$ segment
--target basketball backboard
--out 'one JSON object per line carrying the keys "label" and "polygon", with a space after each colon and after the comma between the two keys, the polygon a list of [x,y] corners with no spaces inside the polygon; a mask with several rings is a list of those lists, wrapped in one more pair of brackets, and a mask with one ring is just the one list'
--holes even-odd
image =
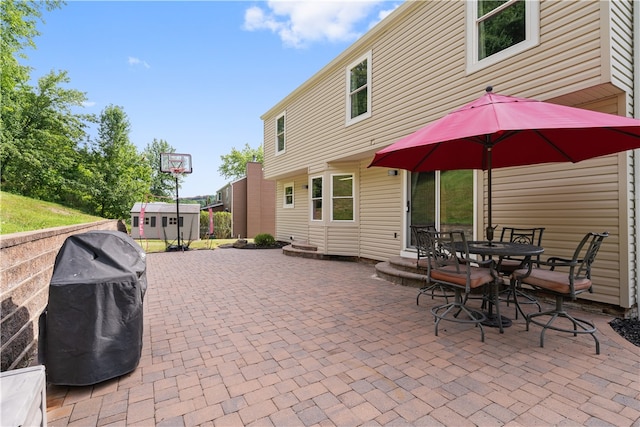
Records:
{"label": "basketball backboard", "polygon": [[188,174],[192,173],[192,167],[191,156],[190,154],[170,153],[160,153],[160,171],[164,173],[181,174]]}

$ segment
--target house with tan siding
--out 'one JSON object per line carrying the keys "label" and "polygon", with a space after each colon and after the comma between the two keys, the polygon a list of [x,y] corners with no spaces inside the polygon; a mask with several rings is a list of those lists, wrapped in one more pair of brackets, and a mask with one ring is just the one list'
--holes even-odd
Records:
{"label": "house with tan siding", "polygon": [[[406,2],[304,83],[262,115],[264,126],[264,178],[276,181],[276,239],[304,241],[317,247],[319,253],[383,261],[395,256],[416,257],[409,230],[412,224],[433,223],[440,227],[455,225],[464,228],[473,238],[482,239],[487,214],[486,173],[482,171],[412,173],[369,166],[374,153],[482,95],[488,84],[499,94],[522,97],[630,117],[640,117],[640,55],[638,46],[640,19],[637,1],[525,2],[511,0],[483,10],[476,1],[456,2],[428,1]],[[594,292],[581,297],[625,308],[636,306],[640,239],[639,223],[640,151],[634,150],[572,164],[546,164],[493,170],[493,224],[501,226],[546,227],[543,242],[545,256],[568,256],[587,231],[609,231],[593,270]],[[518,22],[505,32],[512,38],[500,39],[502,21]]]}

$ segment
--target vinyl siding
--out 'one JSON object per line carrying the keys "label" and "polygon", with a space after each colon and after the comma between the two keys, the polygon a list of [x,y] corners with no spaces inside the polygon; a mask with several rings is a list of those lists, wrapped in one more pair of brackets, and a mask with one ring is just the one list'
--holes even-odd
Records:
{"label": "vinyl siding", "polygon": [[[612,81],[618,87],[623,89],[628,95],[625,100],[627,115],[632,117],[634,113],[632,93],[634,84],[633,79],[633,19],[633,4],[629,1],[617,1],[615,2],[605,2],[610,9],[611,47],[611,61]],[[639,7],[636,1],[636,7]],[[635,39],[638,40],[638,34]]]}
{"label": "vinyl siding", "polygon": [[[309,217],[309,189],[302,189],[303,185],[308,185],[308,180],[306,175],[289,178],[277,183],[276,188],[276,199],[275,203],[276,209],[276,240],[289,241],[292,236],[299,241],[309,241],[308,219]],[[283,208],[284,198],[284,185],[293,183],[294,189],[294,208]]]}
{"label": "vinyl siding", "polygon": [[385,260],[393,256],[397,256],[402,248],[403,235],[402,222],[403,213],[402,192],[402,185],[404,178],[402,172],[397,176],[389,176],[387,168],[373,168],[367,169],[368,162],[361,162],[360,201],[360,257],[377,260]]}
{"label": "vinyl siding", "polygon": [[[381,260],[398,255],[405,247],[404,173],[389,177],[385,168],[366,168],[375,152],[480,96],[487,85],[493,85],[495,93],[525,97],[628,116],[631,110],[631,62],[630,5],[626,2],[540,2],[540,44],[521,53],[472,73],[466,71],[467,30],[465,22],[466,2],[404,2],[392,14],[262,116],[264,127],[265,178],[278,180],[277,225],[278,239],[304,236],[323,253],[337,253]],[[494,171],[493,194],[494,224],[545,226],[545,256],[567,256],[587,231],[608,231],[612,234],[605,242],[594,268],[595,293],[583,297],[626,307],[632,302],[630,289],[636,279],[635,254],[627,254],[633,232],[631,205],[633,182],[630,168],[631,154],[619,154],[575,164],[540,165]],[[300,210],[299,186],[311,176],[326,176],[346,163],[357,165],[350,171],[358,174],[358,223],[352,226],[331,224],[326,217],[322,223],[309,221],[308,193],[305,208]],[[345,67],[369,50],[372,54],[372,117],[345,127]],[[286,153],[275,157],[275,118],[286,111]],[[282,207],[282,184],[296,179],[296,208],[287,212]],[[476,230],[481,236],[486,218],[486,176],[478,171],[485,204],[478,207]]]}
{"label": "vinyl siding", "polygon": [[[265,122],[265,179],[280,178],[306,167],[310,171],[323,171],[327,162],[370,158],[375,151],[416,130],[459,106],[480,96],[486,85],[493,84],[497,93],[546,99],[602,83],[602,55],[599,36],[600,20],[600,2],[541,2],[541,41],[540,45],[507,60],[469,75],[465,71],[466,30],[464,20],[465,2],[410,2],[402,6],[403,25],[384,25],[363,43],[357,43],[262,117]],[[356,58],[372,50],[372,117],[345,128],[345,67]],[[287,152],[275,157],[275,118],[286,110]],[[442,43],[442,34],[447,34],[447,43]]]}

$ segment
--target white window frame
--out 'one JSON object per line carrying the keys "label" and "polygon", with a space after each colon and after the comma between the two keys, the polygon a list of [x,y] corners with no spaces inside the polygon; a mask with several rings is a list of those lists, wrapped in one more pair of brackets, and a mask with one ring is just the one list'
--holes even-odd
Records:
{"label": "white window frame", "polygon": [[[475,72],[502,61],[538,45],[540,37],[540,8],[539,1],[525,1],[525,40],[490,56],[479,60],[478,57],[478,32],[477,27],[479,23],[477,14],[478,6],[478,0],[471,0],[466,2],[466,25],[467,39],[466,54],[467,58],[466,65],[466,70],[467,74]],[[511,0],[496,9],[493,13],[498,12],[508,7],[518,0]]]}
{"label": "white window frame", "polygon": [[[322,222],[324,218],[325,203],[324,202],[324,177],[321,175],[317,176],[309,177],[309,196],[310,204],[309,202],[310,216],[310,220],[314,222]],[[313,192],[313,181],[316,179],[320,179],[322,186],[322,192],[320,197],[314,197]],[[313,215],[314,213],[314,200],[320,200],[322,203],[322,208],[320,212],[321,218],[316,220]]]}
{"label": "white window frame", "polygon": [[[372,52],[369,51],[351,63],[347,66],[345,71],[346,81],[345,101],[346,107],[345,115],[346,121],[346,127],[371,117],[372,93]],[[351,92],[350,88],[351,70],[363,61],[367,59],[367,81],[366,85],[367,95],[367,112],[353,118],[351,118]]]}
{"label": "white window frame", "polygon": [[[283,208],[288,209],[294,208],[295,204],[295,198],[294,183],[285,183],[283,186]],[[291,201],[292,202],[288,203],[287,196],[287,188],[291,188]]]}
{"label": "white window frame", "polygon": [[[341,223],[351,223],[355,222],[356,218],[355,199],[355,173],[344,172],[346,173],[336,173],[330,175],[331,189],[331,221]],[[352,212],[353,218],[349,220],[334,219],[334,199],[351,199],[352,203]],[[334,188],[333,184],[335,176],[351,176],[351,196],[347,197],[345,196],[334,196]]]}
{"label": "white window frame", "polygon": [[[287,139],[286,138],[286,111],[275,117],[275,130],[274,128],[275,136],[275,156],[282,154],[286,152]],[[278,128],[278,121],[282,118],[283,120],[283,130],[282,134],[283,138],[283,146],[282,150],[279,150],[279,142],[278,137],[279,139]]]}

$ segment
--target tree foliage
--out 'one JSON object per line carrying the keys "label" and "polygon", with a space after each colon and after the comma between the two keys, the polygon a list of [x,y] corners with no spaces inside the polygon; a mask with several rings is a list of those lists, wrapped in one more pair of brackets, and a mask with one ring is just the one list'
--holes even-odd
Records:
{"label": "tree foliage", "polygon": [[40,78],[36,91],[26,85],[21,85],[13,94],[16,101],[14,111],[5,115],[3,140],[0,146],[1,177],[5,190],[26,196],[56,202],[64,202],[74,198],[70,196],[78,191],[81,181],[78,176],[79,163],[82,159],[77,148],[86,135],[87,124],[95,119],[90,115],[74,114],[71,108],[81,106],[86,99],[84,93],[71,89],[65,89],[60,85],[69,81],[66,72],[52,73]]}
{"label": "tree foliage", "polygon": [[221,156],[222,162],[218,169],[219,173],[227,179],[235,179],[245,176],[247,163],[253,161],[263,163],[264,158],[263,153],[263,149],[261,145],[256,149],[251,148],[248,143],[244,147],[242,150],[237,150],[234,146],[229,154]]}
{"label": "tree foliage", "polygon": [[98,139],[94,144],[90,153],[93,189],[93,197],[96,211],[102,217],[123,219],[129,217],[130,210],[134,203],[143,199],[150,187],[151,181],[151,168],[147,162],[143,161],[134,144],[129,141],[130,124],[127,116],[121,107],[110,105],[104,109],[100,116],[98,134]]}
{"label": "tree foliage", "polygon": [[[133,203],[142,200],[150,192],[167,197],[175,186],[172,177],[158,174],[159,152],[173,152],[173,148],[162,140],[154,140],[142,154],[129,140],[130,123],[122,107],[109,106],[98,116],[79,113],[88,99],[85,93],[67,87],[70,82],[66,71],[52,72],[38,79],[36,87],[31,84],[31,68],[20,63],[20,59],[27,59],[26,48],[36,48],[34,39],[40,34],[36,25],[42,21],[43,12],[58,8],[64,3],[57,0],[31,1],[2,0],[0,4],[0,90],[0,181],[4,190],[17,194],[58,203],[107,218],[128,218]],[[95,122],[99,125],[97,138],[92,138],[88,131]]]}
{"label": "tree foliage", "polygon": [[[143,152],[144,157],[151,170],[150,200],[153,200],[172,197],[175,189],[175,179],[172,175],[160,172],[160,153],[174,153],[175,149],[167,141],[155,139],[147,145]],[[179,186],[183,179],[182,176],[178,176],[178,180]]]}

